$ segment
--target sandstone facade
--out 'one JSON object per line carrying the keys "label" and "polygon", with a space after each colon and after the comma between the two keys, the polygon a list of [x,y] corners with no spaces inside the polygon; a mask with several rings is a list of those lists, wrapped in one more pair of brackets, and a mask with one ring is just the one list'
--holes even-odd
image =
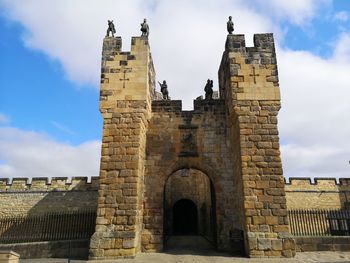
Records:
{"label": "sandstone facade", "polygon": [[183,111],[181,101],[164,101],[155,90],[155,71],[147,37],[133,37],[130,52],[121,51],[122,39],[118,37],[106,37],[103,42],[100,101],[100,109],[103,119],[103,135],[101,157],[100,175],[89,183],[83,178],[54,178],[51,183],[41,179],[33,179],[31,183],[23,179],[14,179],[12,184],[0,179],[0,199],[1,215],[35,214],[84,209],[97,209],[96,230],[91,238],[89,255],[91,259],[108,259],[132,257],[141,252],[159,252],[166,248],[167,238],[179,231],[177,218],[191,215],[195,220],[191,232],[205,236],[219,250],[232,251],[232,241],[239,232],[242,236],[246,254],[251,257],[292,257],[295,253],[295,242],[290,233],[287,209],[332,208],[343,208],[350,197],[350,180],[341,180],[339,185],[330,179],[318,179],[314,185],[305,179],[293,179],[285,185],[281,161],[277,117],[281,105],[276,56],[272,34],[256,34],[254,38],[254,47],[246,47],[244,35],[228,35],[218,73],[219,81],[219,96],[212,100],[195,100],[193,111]]}
{"label": "sandstone facade", "polygon": [[346,178],[340,178],[338,184],[335,178],[315,178],[313,184],[310,178],[290,178],[289,182],[286,183],[286,190],[287,206],[289,210],[302,209],[350,209],[350,179]]}
{"label": "sandstone facade", "polygon": [[[99,182],[98,177],[93,177],[90,183],[85,177],[73,178],[34,178],[30,180],[26,178],[15,178],[10,181],[6,179],[0,179],[0,217],[23,215],[36,215],[61,212],[93,210],[97,208]],[[340,178],[338,183],[335,178],[316,178],[313,183],[310,178],[292,178],[285,183],[286,198],[288,210],[304,209],[343,209],[349,207],[350,195],[350,179]],[[208,182],[210,188],[210,181],[208,177],[204,177],[202,172],[194,169],[183,169],[175,173],[174,176],[170,177],[165,188],[171,196],[167,199],[170,209],[177,200],[190,198],[195,201],[198,208],[205,204],[207,208],[211,209],[211,191],[208,187]],[[181,180],[187,181],[182,184]],[[173,186],[168,187],[169,183]]]}
{"label": "sandstone facade", "polygon": [[[141,251],[162,251],[167,235],[171,233],[171,216],[168,211],[177,193],[172,188],[182,188],[178,184],[183,181],[183,196],[189,189],[185,187],[191,180],[176,180],[177,173],[183,173],[190,169],[203,173],[206,177],[207,201],[204,206],[211,216],[205,220],[213,222],[213,227],[204,227],[219,250],[230,250],[231,233],[243,232],[246,253],[252,257],[281,256],[292,257],[295,253],[294,240],[290,235],[280,153],[277,120],[280,103],[276,57],[272,34],[254,35],[254,47],[246,48],[244,35],[228,35],[219,71],[219,85],[220,99],[206,101],[196,99],[193,111],[181,111],[181,101],[157,101],[155,89],[155,73],[147,37],[132,37],[131,52],[121,52],[121,39],[106,37],[103,45],[100,108],[104,121],[97,222],[96,231],[91,240],[90,255],[91,259],[130,257]],[[196,196],[201,190],[193,186],[190,199],[198,203]]]}
{"label": "sandstone facade", "polygon": [[33,178],[29,180],[25,178],[15,178],[9,182],[5,179],[0,179],[0,217],[6,217],[24,215],[41,215],[49,213],[59,213],[85,211],[93,211],[97,209],[98,185],[98,177],[93,177],[89,183],[86,178],[82,177],[75,177],[71,178],[52,178],[49,180],[46,178]]}

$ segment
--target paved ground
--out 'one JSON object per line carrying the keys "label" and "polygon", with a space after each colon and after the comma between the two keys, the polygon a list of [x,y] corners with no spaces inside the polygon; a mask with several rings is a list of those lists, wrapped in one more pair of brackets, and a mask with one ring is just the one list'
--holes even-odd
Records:
{"label": "paved ground", "polygon": [[[233,257],[228,254],[215,252],[204,238],[196,236],[190,237],[192,238],[178,236],[176,237],[171,237],[168,241],[168,251],[163,253],[156,253],[140,254],[134,259],[126,259],[102,261],[90,261],[88,262],[100,263],[109,263],[113,262],[122,263],[241,263],[258,263],[262,262],[285,263],[290,263],[333,262],[346,262],[350,263],[350,252],[309,252],[297,253],[296,257],[292,259],[279,258],[253,259],[238,257]],[[63,263],[69,261],[66,259],[29,259],[25,260],[20,260],[21,263]],[[71,260],[70,263],[84,263],[88,261],[83,260]]]}
{"label": "paved ground", "polygon": [[[350,252],[305,252],[303,253],[297,253],[296,257],[292,259],[259,259],[237,258],[233,258],[226,255],[210,255],[212,256],[203,255],[181,254],[161,253],[141,254],[135,259],[111,261],[91,261],[95,263],[110,263],[114,262],[121,263],[253,263],[268,262],[279,263],[277,262],[286,263],[292,263],[331,262],[346,262],[350,263]],[[33,259],[29,260],[21,260],[20,263],[63,263],[69,261],[66,259]],[[88,261],[75,260],[71,260],[70,263],[84,263]]]}

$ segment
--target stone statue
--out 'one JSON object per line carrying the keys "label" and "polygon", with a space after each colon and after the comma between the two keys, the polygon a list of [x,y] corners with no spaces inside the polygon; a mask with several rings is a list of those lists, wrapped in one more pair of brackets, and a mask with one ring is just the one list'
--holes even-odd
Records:
{"label": "stone statue", "polygon": [[141,25],[141,29],[140,29],[142,33],[141,37],[142,36],[144,36],[148,37],[149,35],[149,27],[147,23],[146,19],[146,17]]}
{"label": "stone statue", "polygon": [[229,34],[233,34],[232,33],[234,30],[234,23],[232,21],[232,16],[229,16],[229,21],[227,23],[227,30]]}
{"label": "stone statue", "polygon": [[163,83],[158,82],[161,88],[161,92],[163,96],[164,101],[165,100],[169,100],[169,97],[167,85],[166,81],[164,79]]}
{"label": "stone statue", "polygon": [[205,93],[205,100],[210,100],[212,99],[213,91],[213,80],[208,79],[204,89]]}
{"label": "stone statue", "polygon": [[109,37],[109,34],[111,31],[112,37],[114,37],[114,35],[116,32],[115,27],[113,21],[114,20],[108,20],[108,27],[106,37]]}
{"label": "stone statue", "polygon": [[183,135],[181,140],[182,144],[182,153],[195,153],[197,150],[196,144],[195,137],[192,133],[188,133]]}

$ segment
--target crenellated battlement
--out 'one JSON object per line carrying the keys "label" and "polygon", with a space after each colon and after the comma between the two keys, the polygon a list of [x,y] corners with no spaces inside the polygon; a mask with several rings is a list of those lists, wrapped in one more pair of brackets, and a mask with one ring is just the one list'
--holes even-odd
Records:
{"label": "crenellated battlement", "polygon": [[122,51],[122,41],[121,37],[105,37],[103,41],[102,55],[101,76],[100,103],[100,110],[102,114],[110,110],[114,111],[118,108],[115,101],[145,101],[149,102],[157,97],[155,89],[155,72],[148,39],[144,37],[132,37],[131,42],[131,51]]}
{"label": "crenellated battlement", "polygon": [[216,112],[225,112],[225,101],[220,99],[214,99],[212,100],[194,100],[194,112],[205,112],[209,111]]}
{"label": "crenellated battlement", "polygon": [[319,189],[323,187],[326,188],[338,188],[339,186],[344,187],[349,187],[349,191],[350,189],[350,178],[338,178],[340,179],[334,178],[316,178],[296,177],[291,177],[288,181],[285,177],[285,183],[287,187],[299,188],[303,188],[307,187],[311,188],[315,188],[316,185],[318,189]]}
{"label": "crenellated battlement", "polygon": [[219,71],[219,84],[220,98],[225,98],[230,109],[239,101],[254,100],[259,101],[263,100],[280,101],[280,94],[278,74],[274,40],[272,32],[264,34],[254,34],[254,47],[246,47],[244,35],[228,35],[226,40],[225,47]]}
{"label": "crenellated battlement", "polygon": [[[221,112],[219,113],[225,112],[225,104],[224,100],[217,99],[213,100],[194,100],[193,102],[194,106],[194,110],[190,112],[194,114],[199,114],[210,111],[213,112]],[[152,112],[171,112],[175,113],[188,112],[182,110],[182,101],[180,100],[154,100],[156,101],[152,101]]]}
{"label": "crenellated battlement", "polygon": [[348,206],[350,199],[350,178],[341,178],[338,180],[335,178],[289,178],[289,180],[285,180],[285,187],[288,210],[299,209],[341,209]]}
{"label": "crenellated battlement", "polygon": [[173,112],[178,113],[182,111],[182,101],[180,100],[155,100],[157,101],[152,101],[152,112]]}
{"label": "crenellated battlement", "polygon": [[246,58],[245,64],[252,64],[257,63],[262,65],[275,64],[277,63],[276,58],[274,40],[272,32],[265,34],[254,34],[254,47],[246,47],[245,40],[245,35],[228,35],[225,46],[225,52],[235,52],[244,54]]}
{"label": "crenellated battlement", "polygon": [[60,177],[46,178],[42,177],[40,178],[15,178],[11,179],[7,178],[0,178],[0,193],[8,192],[29,191],[48,191],[46,192],[55,191],[69,191],[73,190],[86,191],[98,191],[99,179],[98,177],[92,177],[91,179],[87,177]]}

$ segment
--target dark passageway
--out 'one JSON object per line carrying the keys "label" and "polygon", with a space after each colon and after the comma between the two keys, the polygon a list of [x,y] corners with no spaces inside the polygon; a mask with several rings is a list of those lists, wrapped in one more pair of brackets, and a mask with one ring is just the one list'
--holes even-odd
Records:
{"label": "dark passageway", "polygon": [[198,234],[198,217],[197,208],[194,202],[188,199],[181,199],[174,204],[173,211],[173,233],[176,235],[194,235]]}

